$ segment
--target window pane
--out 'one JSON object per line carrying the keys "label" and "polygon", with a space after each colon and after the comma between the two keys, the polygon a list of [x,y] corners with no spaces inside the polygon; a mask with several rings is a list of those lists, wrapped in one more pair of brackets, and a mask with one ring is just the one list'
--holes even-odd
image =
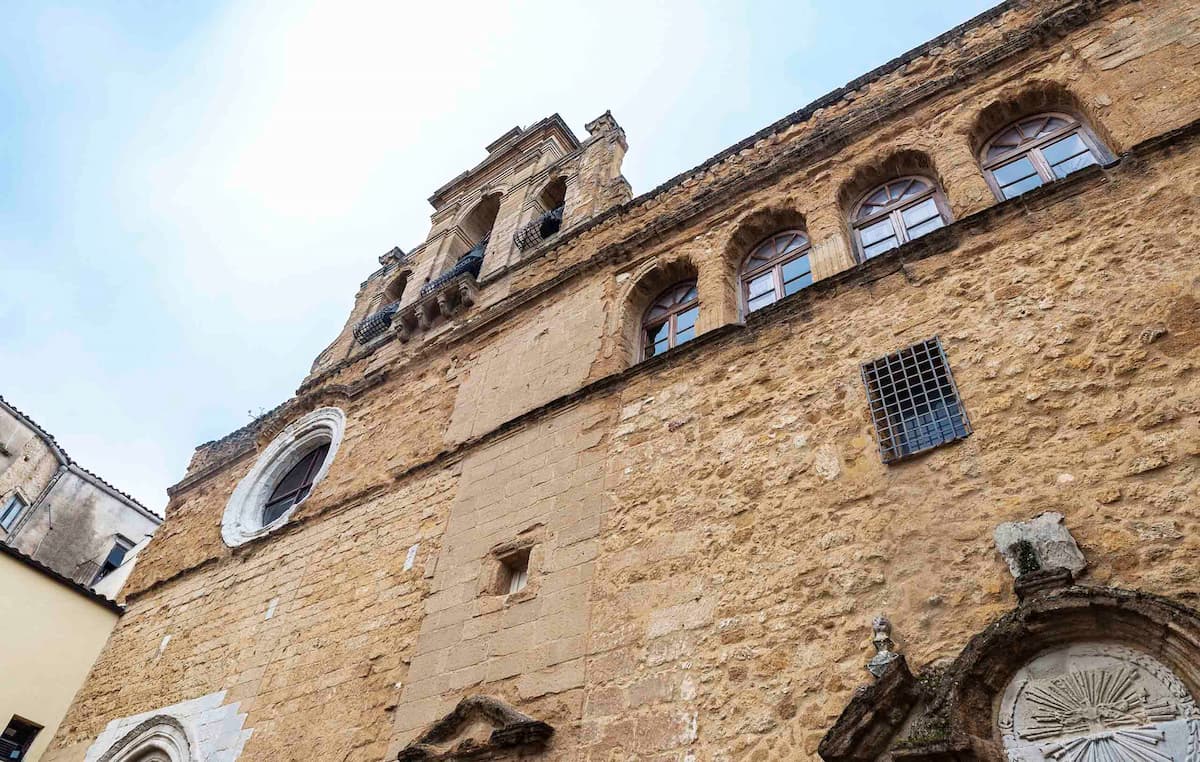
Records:
{"label": "window pane", "polygon": [[886,219],[860,229],[860,233],[862,242],[865,247],[895,236],[895,232],[889,219]]}
{"label": "window pane", "polygon": [[806,272],[794,279],[784,282],[784,295],[790,295],[795,293],[805,287],[809,286],[813,281],[811,272]]}
{"label": "window pane", "polygon": [[809,273],[811,269],[809,257],[805,255],[782,265],[782,278],[785,283]]}
{"label": "window pane", "polygon": [[1061,162],[1088,150],[1086,145],[1077,132],[1046,146],[1042,149],[1048,163],[1053,164]]}
{"label": "window pane", "polygon": [[694,327],[690,327],[684,330],[679,330],[676,335],[676,346],[690,340],[695,337],[695,331]]}
{"label": "window pane", "polygon": [[1098,163],[1095,157],[1080,136],[1076,133],[1068,136],[1047,146],[1043,149],[1043,154],[1053,171],[1056,177],[1060,179],[1076,171]]}
{"label": "window pane", "polygon": [[774,276],[772,271],[769,271],[752,279],[748,284],[748,293],[750,300],[758,297],[765,293],[774,291]]}
{"label": "window pane", "polygon": [[0,512],[0,527],[6,530],[10,530],[26,506],[19,496],[13,495],[10,499],[2,512]]}
{"label": "window pane", "polygon": [[1001,187],[1001,192],[1005,199],[1010,199],[1016,197],[1036,188],[1043,184],[1040,176],[1034,175],[1013,184]]}
{"label": "window pane", "polygon": [[1051,166],[1056,178],[1061,179],[1072,173],[1098,163],[1093,154],[1090,151],[1071,158],[1064,162],[1057,164]]}
{"label": "window pane", "polygon": [[748,311],[753,311],[769,305],[776,301],[776,294],[773,288],[772,290],[760,296],[748,300],[747,307]]}
{"label": "window pane", "polygon": [[863,245],[864,256],[868,259],[898,246],[898,240],[889,217],[866,228],[859,229]]}
{"label": "window pane", "polygon": [[669,327],[666,322],[658,326],[647,328],[648,344],[653,344],[667,340],[669,333]]}
{"label": "window pane", "polygon": [[918,238],[936,229],[943,227],[945,223],[940,216],[938,216],[909,228],[907,232],[910,240]]}
{"label": "window pane", "polygon": [[682,333],[686,329],[692,328],[695,324],[698,316],[699,308],[694,307],[679,314],[676,319],[676,331],[677,335]]}
{"label": "window pane", "polygon": [[1033,165],[1029,158],[1024,157],[996,168],[993,173],[998,185],[1005,186],[1012,185],[1037,174]]}
{"label": "window pane", "polygon": [[927,221],[940,215],[934,200],[931,198],[916,204],[912,205],[901,212],[906,228],[910,229],[919,224]]}

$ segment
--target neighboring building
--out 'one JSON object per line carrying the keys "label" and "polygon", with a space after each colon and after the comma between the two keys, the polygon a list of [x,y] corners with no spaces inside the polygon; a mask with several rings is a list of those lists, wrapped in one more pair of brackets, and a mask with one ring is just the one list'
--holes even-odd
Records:
{"label": "neighboring building", "polygon": [[147,546],[126,587],[128,609],[56,735],[46,760],[364,761],[437,759],[702,760],[1193,760],[1200,758],[1200,566],[1200,217],[1200,9],[1193,0],[1012,0],[879,68],[636,199],[619,173],[626,136],[608,113],[591,122],[582,141],[556,116],[499,138],[484,161],[435,193],[431,235],[408,254],[394,248],[362,285],[349,320],[290,400],[245,428],[200,447],[170,499],[166,528]]}
{"label": "neighboring building", "polygon": [[0,542],[0,620],[4,623],[0,633],[0,750],[0,759],[34,762],[39,759],[117,621],[121,609],[115,603]]}
{"label": "neighboring building", "polygon": [[90,587],[121,566],[130,550],[151,535],[163,519],[124,493],[75,463],[47,432],[20,411],[0,397],[0,542],[16,549],[63,576]]}

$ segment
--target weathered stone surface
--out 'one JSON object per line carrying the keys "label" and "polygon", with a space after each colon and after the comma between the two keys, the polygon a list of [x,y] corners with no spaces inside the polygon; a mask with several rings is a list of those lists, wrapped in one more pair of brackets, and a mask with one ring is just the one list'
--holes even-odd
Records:
{"label": "weathered stone surface", "polygon": [[1065,568],[1077,576],[1086,568],[1087,562],[1066,525],[1064,515],[1053,511],[1043,513],[1027,521],[1007,522],[997,526],[993,535],[996,548],[1004,560],[1014,578],[1030,570],[1022,570],[1018,550],[1018,543],[1023,541],[1030,544],[1040,567],[1044,569]]}
{"label": "weathered stone surface", "polygon": [[[370,278],[331,360],[319,362],[297,398],[248,429],[202,449],[170,504],[168,520],[137,571],[130,609],[55,741],[62,762],[110,721],[224,689],[247,712],[244,760],[392,758],[466,695],[487,694],[554,727],[545,759],[809,759],[861,683],[870,647],[863,616],[887,610],[914,670],[954,655],[1015,602],[1011,579],[994,547],[993,528],[1050,509],[1062,515],[1091,562],[1084,580],[1192,601],[1197,587],[1200,358],[1197,120],[1200,116],[1194,27],[1109,69],[1078,52],[1127,28],[1192,13],[1184,0],[1017,2],[755,138],[652,195],[619,204],[619,182],[591,164],[624,151],[613,131],[598,133],[608,147],[581,159],[580,172],[592,172],[609,211],[491,271],[471,309],[411,339],[350,348],[352,327],[387,278]],[[940,335],[974,434],[890,467],[879,462],[859,369],[862,361]],[[275,430],[327,403],[346,411],[345,440],[324,481],[277,533],[231,552],[219,539],[219,517],[231,491]],[[996,203],[973,154],[995,115],[1051,106],[1078,108],[1121,162],[1088,170],[1011,202]],[[956,223],[859,266],[849,257],[846,191],[899,151],[922,152],[936,170]],[[762,220],[803,219],[822,268],[812,287],[742,320],[736,274],[744,239]],[[654,279],[685,271],[697,274],[701,305],[698,338],[667,354],[631,368],[643,293]],[[495,594],[497,551],[531,541],[529,592]],[[432,241],[415,259],[417,283],[442,253]],[[1049,606],[1052,594],[1033,596],[1020,611]],[[415,563],[405,571],[406,550],[419,542]],[[433,221],[447,231],[458,210]]]}

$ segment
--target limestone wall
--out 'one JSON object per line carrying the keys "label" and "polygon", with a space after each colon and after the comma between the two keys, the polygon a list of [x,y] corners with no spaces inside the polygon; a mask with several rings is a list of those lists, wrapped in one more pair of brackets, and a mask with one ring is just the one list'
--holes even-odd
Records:
{"label": "limestone wall", "polygon": [[[108,722],[227,690],[250,732],[240,759],[389,759],[466,695],[489,694],[556,728],[546,759],[806,759],[866,675],[871,617],[884,610],[914,668],[948,658],[1014,602],[1010,575],[991,542],[996,523],[1061,511],[1091,564],[1085,579],[1195,602],[1200,450],[1198,172],[1200,16],[1183,0],[1091,5],[1062,22],[1062,2],[1021,3],[679,182],[510,270],[489,298],[435,336],[405,345],[393,340],[311,379],[295,398],[249,429],[201,450],[130,581],[131,605],[55,740],[56,760],[79,760]],[[886,467],[874,445],[859,364],[935,335],[941,337],[975,432],[970,438]],[[989,117],[1039,100],[1075,106],[1119,159],[1014,201],[996,204],[972,155]],[[259,450],[294,418],[322,404],[346,411],[345,438],[326,478],[279,531],[231,551],[219,539],[222,509]],[[845,202],[900,152],[923,155],[947,194],[956,222],[898,251],[857,266],[846,242]],[[735,276],[745,240],[760,224],[803,217],[822,276],[811,288],[741,321]],[[702,335],[682,348],[633,368],[628,326],[638,285],[683,263],[699,273]],[[520,541],[532,543],[529,591],[505,597],[493,587],[498,551]],[[1012,50],[969,79],[955,75],[1007,45]],[[936,83],[895,114],[886,111],[923,84]]]}

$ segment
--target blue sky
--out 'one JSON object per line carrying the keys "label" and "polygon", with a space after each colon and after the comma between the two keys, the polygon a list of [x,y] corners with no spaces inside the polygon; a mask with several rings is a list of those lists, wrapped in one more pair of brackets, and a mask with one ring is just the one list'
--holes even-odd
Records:
{"label": "blue sky", "polygon": [[78,461],[158,510],[166,504],[165,487],[181,479],[195,445],[225,434],[289,397],[318,353],[340,330],[359,284],[392,245],[410,249],[427,234],[430,192],[484,157],[483,147],[506,130],[558,111],[581,136],[584,123],[609,108],[626,130],[630,146],[624,170],[636,193],[644,192],[789,112],[990,6],[987,0],[724,2],[357,2],[23,3],[6,3],[0,41],[0,394],[48,428]]}

